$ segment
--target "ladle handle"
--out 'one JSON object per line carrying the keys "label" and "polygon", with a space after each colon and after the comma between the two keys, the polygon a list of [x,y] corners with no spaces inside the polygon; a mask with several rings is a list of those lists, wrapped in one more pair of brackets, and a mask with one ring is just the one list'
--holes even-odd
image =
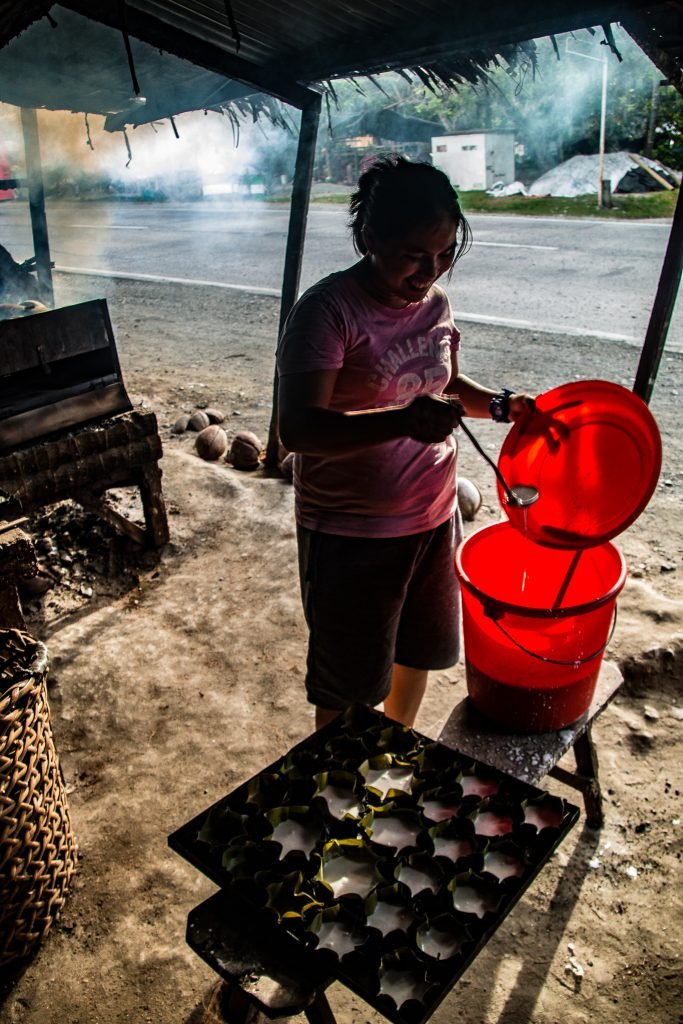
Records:
{"label": "ladle handle", "polygon": [[508,499],[513,504],[517,503],[514,495],[494,460],[486,453],[474,435],[461,418],[459,425],[478,452],[492,468]]}

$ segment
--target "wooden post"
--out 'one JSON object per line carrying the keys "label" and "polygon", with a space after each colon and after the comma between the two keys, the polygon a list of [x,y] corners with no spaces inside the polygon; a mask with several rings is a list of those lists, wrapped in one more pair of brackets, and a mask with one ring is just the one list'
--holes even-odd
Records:
{"label": "wooden post", "polygon": [[[286,319],[297,299],[300,280],[309,203],[321,106],[321,94],[311,93],[310,102],[302,110],[294,178],[291,201],[280,310],[278,338]],[[272,470],[277,469],[278,449],[277,415],[278,409],[278,375],[275,367],[272,410],[265,462],[265,469]]]}
{"label": "wooden post", "polygon": [[38,281],[42,293],[41,298],[49,306],[54,306],[54,295],[47,223],[45,211],[45,202],[41,160],[37,116],[35,109],[22,107],[21,114],[28,185],[29,201],[34,249]]}
{"label": "wooden post", "polygon": [[597,751],[593,742],[590,723],[586,730],[577,740],[574,746],[574,752],[578,775],[585,783],[583,793],[588,825],[594,828],[600,828],[604,822],[604,816],[601,790],[599,780],[599,765]]}
{"label": "wooden post", "polygon": [[10,526],[3,528],[0,520],[0,628],[27,629],[17,588],[20,579],[35,577],[38,568],[33,545],[29,536],[21,530]]}
{"label": "wooden post", "polygon": [[683,187],[680,187],[678,196],[673,221],[655,298],[636,375],[633,391],[648,404],[651,397],[673,312],[680,283],[683,265]]}
{"label": "wooden post", "polygon": [[279,327],[281,331],[288,314],[297,299],[302,265],[305,235],[314,165],[315,152],[321,105],[321,94],[312,93],[311,102],[302,111],[294,178],[292,192],[282,291]]}

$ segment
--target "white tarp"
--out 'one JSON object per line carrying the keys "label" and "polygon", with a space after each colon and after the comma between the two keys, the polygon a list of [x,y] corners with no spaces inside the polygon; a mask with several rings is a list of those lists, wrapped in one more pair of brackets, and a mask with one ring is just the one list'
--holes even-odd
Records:
{"label": "white tarp", "polygon": [[517,195],[527,195],[528,193],[526,188],[521,181],[516,180],[511,183],[506,185],[501,181],[496,182],[490,189],[486,190],[487,195],[493,197],[505,197]]}
{"label": "white tarp", "polygon": [[[598,188],[599,154],[592,155],[578,155],[550,170],[533,182],[528,188],[528,196],[545,196],[572,197],[589,194],[597,194]],[[612,192],[616,192],[628,173],[637,170],[639,166],[626,151],[604,154],[603,180],[610,182]],[[680,182],[680,175],[656,161],[640,156],[638,159],[672,182]],[[662,187],[652,177],[652,192]],[[643,189],[632,189],[624,185],[623,191],[643,191]],[[649,173],[641,168],[642,175]]]}

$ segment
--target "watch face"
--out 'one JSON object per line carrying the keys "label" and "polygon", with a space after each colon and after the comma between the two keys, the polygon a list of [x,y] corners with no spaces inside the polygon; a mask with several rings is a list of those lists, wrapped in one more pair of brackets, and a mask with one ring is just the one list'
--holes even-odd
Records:
{"label": "watch face", "polygon": [[512,392],[505,389],[492,398],[489,406],[492,419],[498,422],[508,422],[509,406],[509,398]]}

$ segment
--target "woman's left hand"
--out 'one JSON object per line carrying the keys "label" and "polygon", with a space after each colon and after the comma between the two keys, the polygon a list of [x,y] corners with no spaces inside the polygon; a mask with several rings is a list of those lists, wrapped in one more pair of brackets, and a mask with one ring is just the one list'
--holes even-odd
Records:
{"label": "woman's left hand", "polygon": [[526,415],[535,412],[536,406],[535,400],[533,397],[523,393],[514,394],[509,397],[508,413],[510,421],[514,422]]}

